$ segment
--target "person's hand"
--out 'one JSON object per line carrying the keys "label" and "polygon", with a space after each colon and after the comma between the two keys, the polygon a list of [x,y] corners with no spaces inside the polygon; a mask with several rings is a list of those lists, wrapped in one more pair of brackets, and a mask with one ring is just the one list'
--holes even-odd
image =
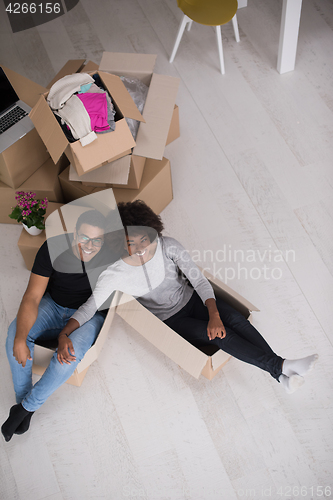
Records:
{"label": "person's hand", "polygon": [[220,338],[224,338],[226,335],[226,331],[224,326],[218,314],[217,314],[212,317],[210,317],[207,327],[207,333],[209,340],[212,340],[216,338],[216,337]]}
{"label": "person's hand", "polygon": [[25,340],[14,339],[14,343],[13,350],[13,354],[18,363],[22,365],[23,369],[25,367],[27,359],[28,360],[32,360],[32,358],[30,354],[30,351],[27,345]]}
{"label": "person's hand", "polygon": [[69,364],[73,361],[76,361],[75,353],[72,342],[71,341],[65,334],[59,336],[58,341],[57,358],[60,364],[67,363],[65,364]]}

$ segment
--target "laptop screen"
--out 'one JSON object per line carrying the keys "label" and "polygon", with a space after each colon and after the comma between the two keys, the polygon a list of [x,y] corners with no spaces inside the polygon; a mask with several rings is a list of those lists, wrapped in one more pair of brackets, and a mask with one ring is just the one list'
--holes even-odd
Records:
{"label": "laptop screen", "polygon": [[0,66],[0,113],[1,113],[15,104],[19,99],[15,91],[4,72]]}

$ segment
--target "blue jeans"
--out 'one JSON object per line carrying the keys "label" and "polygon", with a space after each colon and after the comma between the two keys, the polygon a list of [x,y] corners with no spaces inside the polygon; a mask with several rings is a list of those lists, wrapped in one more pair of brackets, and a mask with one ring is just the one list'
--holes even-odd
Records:
{"label": "blue jeans", "polygon": [[[55,390],[63,384],[73,373],[77,366],[96,339],[106,317],[98,311],[93,318],[73,332],[69,337],[72,341],[77,361],[61,365],[57,359],[57,352],[53,355],[49,365],[39,381],[33,387],[32,380],[32,361],[27,360],[25,367],[18,363],[13,355],[13,348],[16,331],[16,318],[9,327],[6,345],[7,355],[11,369],[17,403],[21,403],[26,410],[31,412],[37,410]],[[58,335],[75,311],[75,309],[63,307],[54,302],[50,295],[46,294],[40,302],[37,318],[27,337],[27,343],[32,359],[36,339],[44,340],[56,339]]]}
{"label": "blue jeans", "polygon": [[277,380],[282,373],[282,366],[283,358],[275,354],[268,344],[261,335],[242,314],[229,305],[220,298],[216,298],[216,304],[222,321],[226,330],[226,337],[222,339],[218,338],[209,341],[207,333],[207,326],[209,318],[208,309],[195,291],[189,301],[180,311],[164,321],[167,325],[193,345],[198,348],[213,344],[234,357],[243,361],[254,365],[268,372]]}

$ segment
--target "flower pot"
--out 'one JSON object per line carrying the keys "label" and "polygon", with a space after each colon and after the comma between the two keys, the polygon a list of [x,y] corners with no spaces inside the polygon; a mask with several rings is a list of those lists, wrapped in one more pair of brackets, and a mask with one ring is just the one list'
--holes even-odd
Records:
{"label": "flower pot", "polygon": [[39,229],[35,226],[27,227],[23,222],[22,224],[24,228],[30,235],[34,236],[39,235],[42,231],[43,230]]}

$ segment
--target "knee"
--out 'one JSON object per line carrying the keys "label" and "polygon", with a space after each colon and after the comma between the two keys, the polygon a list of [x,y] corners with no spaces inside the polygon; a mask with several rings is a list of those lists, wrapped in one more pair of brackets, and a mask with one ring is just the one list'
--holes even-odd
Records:
{"label": "knee", "polygon": [[69,364],[65,363],[61,364],[58,360],[57,355],[57,350],[53,355],[50,362],[50,369],[54,370],[59,376],[63,375],[65,373],[69,376],[73,373],[77,366],[79,362],[78,358],[74,361]]}
{"label": "knee", "polygon": [[16,333],[16,319],[9,325],[6,341],[6,348],[7,356],[12,355],[13,355],[13,351],[14,341]]}

